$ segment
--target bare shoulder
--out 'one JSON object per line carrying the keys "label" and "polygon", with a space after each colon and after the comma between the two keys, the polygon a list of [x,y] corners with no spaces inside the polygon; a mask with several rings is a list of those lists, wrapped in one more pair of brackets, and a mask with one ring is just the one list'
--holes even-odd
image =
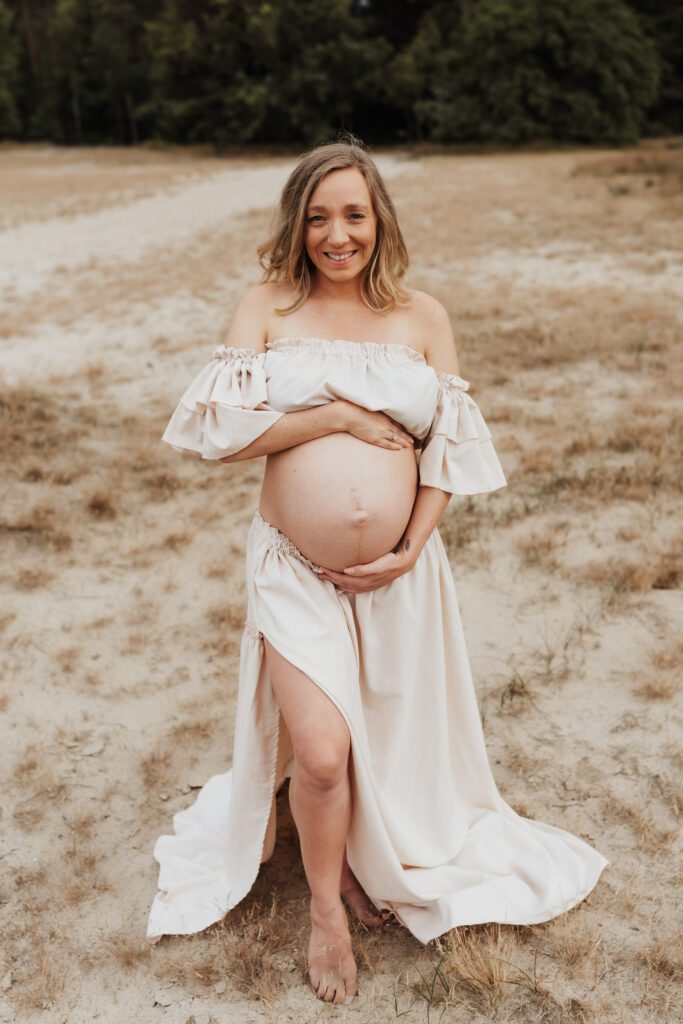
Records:
{"label": "bare shoulder", "polygon": [[455,374],[459,374],[458,356],[449,314],[441,302],[424,291],[412,290],[410,294],[413,321],[416,334],[421,340],[427,362],[438,370]]}
{"label": "bare shoulder", "polygon": [[282,318],[276,310],[286,308],[295,301],[296,292],[290,285],[272,282],[260,282],[249,287],[240,300],[231,318],[224,341],[228,346],[252,348],[259,352],[266,352],[266,341],[281,335]]}
{"label": "bare shoulder", "polygon": [[260,282],[255,285],[251,285],[243,295],[231,315],[223,340],[223,344],[238,348],[252,348],[258,352],[264,353],[272,307],[275,302],[275,286],[270,282]]}

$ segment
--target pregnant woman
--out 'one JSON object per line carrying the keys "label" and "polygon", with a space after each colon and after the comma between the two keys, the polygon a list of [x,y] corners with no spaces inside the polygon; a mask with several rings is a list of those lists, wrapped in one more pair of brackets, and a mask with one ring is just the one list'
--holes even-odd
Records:
{"label": "pregnant woman", "polygon": [[247,552],[247,611],[242,641],[232,769],[207,781],[192,807],[174,816],[174,835],[159,837],[153,852],[160,865],[159,888],[149,919],[148,937],[196,933],[220,919],[249,892],[276,839],[276,793],[286,778],[312,902],[307,974],[318,999],[349,1002],[358,988],[346,908],[372,928],[391,914],[424,943],[457,926],[488,922],[532,924],[553,918],[580,902],[592,890],[608,860],[585,842],[562,829],[518,815],[499,795],[487,757],[451,569],[436,525],[452,496],[490,492],[507,484],[486,425],[459,372],[453,333],[445,309],[431,296],[401,287],[408,258],[391,199],[372,159],[353,139],[318,147],[303,157],[285,185],[272,238],[259,249],[265,279],[245,293],[223,343],[183,395],[162,438],[171,445],[225,463],[267,455],[260,502],[249,529]]}

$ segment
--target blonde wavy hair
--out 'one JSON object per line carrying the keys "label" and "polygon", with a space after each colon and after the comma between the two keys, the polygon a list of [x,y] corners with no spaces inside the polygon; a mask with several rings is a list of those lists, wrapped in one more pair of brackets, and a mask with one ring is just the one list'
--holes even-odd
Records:
{"label": "blonde wavy hair", "polygon": [[370,309],[382,313],[410,304],[409,294],[399,283],[409,264],[408,252],[399,226],[395,208],[378,169],[359,139],[348,135],[343,140],[320,145],[305,153],[289,177],[283,189],[270,237],[256,249],[263,272],[262,282],[288,283],[297,293],[295,301],[287,308],[275,310],[280,315],[287,315],[300,308],[310,294],[314,266],[305,249],[306,210],[312,194],[324,177],[332,171],[357,167],[365,179],[377,219],[377,235],[372,257],[362,272],[361,297]]}

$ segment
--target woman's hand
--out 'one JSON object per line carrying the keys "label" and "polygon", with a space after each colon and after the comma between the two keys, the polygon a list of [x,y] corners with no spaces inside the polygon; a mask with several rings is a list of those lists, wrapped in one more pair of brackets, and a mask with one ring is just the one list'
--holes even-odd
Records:
{"label": "woman's hand", "polygon": [[341,591],[351,593],[361,593],[371,591],[386,585],[412,569],[417,558],[412,551],[408,553],[402,550],[398,552],[390,552],[369,563],[348,567],[341,572],[325,568],[321,577],[331,582]]}
{"label": "woman's hand", "polygon": [[389,449],[397,450],[413,446],[413,438],[399,424],[382,412],[369,410],[352,402],[344,400],[338,400],[336,404],[340,407],[341,417],[340,421],[343,431],[369,443]]}

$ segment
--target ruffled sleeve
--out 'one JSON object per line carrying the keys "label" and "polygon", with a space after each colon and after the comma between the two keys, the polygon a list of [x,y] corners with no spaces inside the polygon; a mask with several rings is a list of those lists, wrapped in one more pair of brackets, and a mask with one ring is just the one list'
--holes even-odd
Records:
{"label": "ruffled sleeve", "polygon": [[246,447],[273,425],[284,414],[271,408],[268,403],[267,384],[264,362],[266,354],[247,349],[221,346],[214,351],[212,360],[203,368],[184,393],[165,430],[161,439],[178,451],[192,451],[201,454],[204,459],[215,460],[234,454]]}
{"label": "ruffled sleeve", "polygon": [[424,441],[419,464],[420,484],[456,494],[467,495],[489,492],[506,486],[507,482],[493,445],[490,432],[476,403],[468,393],[469,383],[456,375],[438,372],[439,392],[435,414],[429,431]]}

